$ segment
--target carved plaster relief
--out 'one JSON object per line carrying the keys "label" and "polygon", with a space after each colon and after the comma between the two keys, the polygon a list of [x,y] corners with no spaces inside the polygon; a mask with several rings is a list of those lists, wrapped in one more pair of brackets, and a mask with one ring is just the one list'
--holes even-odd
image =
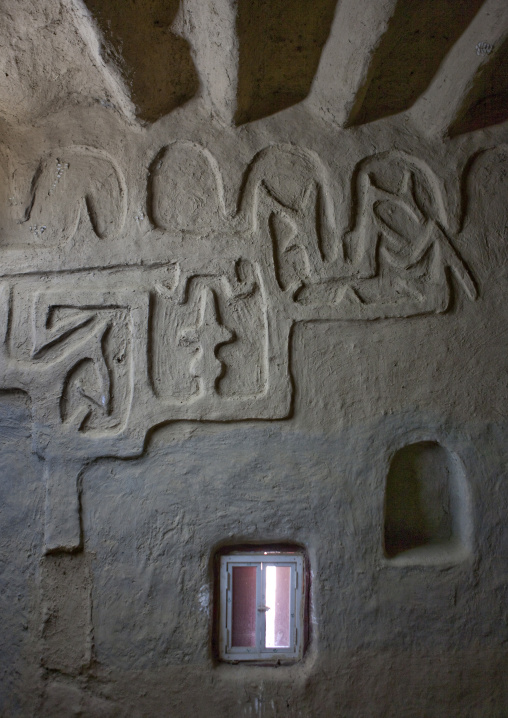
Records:
{"label": "carved plaster relief", "polygon": [[163,148],[152,163],[150,170],[149,191],[150,211],[154,225],[163,229],[185,231],[203,235],[220,228],[225,216],[222,180],[216,160],[207,149],[195,143],[179,141]]}
{"label": "carved plaster relief", "polygon": [[[259,272],[248,260],[239,260],[229,274],[181,277],[177,290],[169,292],[159,287],[154,310],[156,317],[154,323],[158,328],[158,337],[153,346],[154,354],[152,368],[156,395],[169,399],[173,397],[189,401],[205,396],[235,400],[259,396],[267,392],[268,335],[267,314]],[[239,281],[236,273],[241,273],[243,278]]]}
{"label": "carved plaster relief", "polygon": [[[159,261],[132,258],[128,245],[115,269],[91,270],[84,265],[71,276],[63,267],[52,273],[5,272],[0,294],[3,345],[0,355],[0,386],[28,391],[33,400],[34,450],[46,461],[46,550],[76,550],[81,544],[78,485],[81,468],[100,456],[139,457],[149,428],[171,421],[192,420],[226,421],[284,419],[291,411],[289,348],[291,328],[296,322],[366,320],[442,312],[448,308],[453,284],[462,288],[470,299],[477,297],[473,277],[455,248],[447,214],[444,190],[426,162],[402,152],[383,153],[360,160],[351,176],[351,227],[337,224],[330,179],[323,162],[314,152],[291,145],[272,145],[257,153],[246,170],[235,217],[226,214],[221,171],[210,151],[194,142],[177,141],[166,145],[151,163],[147,181],[147,206],[152,225],[142,239],[145,247],[157,241]],[[32,198],[26,214],[34,243],[55,245],[77,239],[80,226],[99,243],[122,235],[126,214],[126,188],[115,162],[104,153],[88,148],[72,148],[44,158],[32,185]]]}
{"label": "carved plaster relief", "polygon": [[476,289],[470,273],[452,244],[442,192],[436,177],[423,161],[400,152],[392,152],[362,160],[356,170],[352,205],[355,212],[353,229],[344,235],[340,247],[344,252],[343,263],[323,261],[320,274],[313,282],[310,276],[295,293],[295,300],[302,305],[317,307],[321,318],[326,314],[325,305],[337,305],[337,318],[344,310],[346,318],[354,318],[355,306],[358,318],[371,319],[393,316],[407,316],[446,311],[450,297],[449,270],[470,299],[476,298]]}
{"label": "carved plaster relief", "polygon": [[302,148],[282,145],[265,148],[255,157],[249,170],[243,203],[246,212],[251,211],[253,225],[261,231],[268,229],[273,248],[273,264],[278,284],[282,291],[294,294],[305,284],[319,281],[327,261],[340,276],[343,270],[342,246],[336,240],[334,229],[333,206],[325,170],[319,158],[314,154]]}
{"label": "carved plaster relief", "polygon": [[[87,314],[94,326],[86,347],[83,348],[83,355],[68,372],[64,382],[60,404],[61,422],[73,424],[78,430],[86,433],[118,430],[125,419],[132,389],[130,371],[130,334],[128,313],[123,309],[100,309],[96,311],[83,309],[82,313]],[[62,313],[66,309],[74,310],[74,308],[52,307],[47,316],[53,327],[56,320],[54,316]],[[63,334],[51,344],[64,342]],[[39,349],[39,355],[47,346]],[[72,328],[66,330],[72,333]]]}
{"label": "carved plaster relief", "polygon": [[64,150],[52,152],[41,161],[32,180],[31,195],[25,211],[23,226],[29,234],[28,242],[38,245],[57,245],[69,241],[76,234],[80,223],[92,228],[98,238],[107,239],[118,234],[125,220],[126,210],[126,188],[124,178],[115,161],[105,152],[87,147],[69,147]]}
{"label": "carved plaster relief", "polygon": [[254,212],[253,222],[266,243],[271,241],[273,248],[273,268],[279,289],[304,309],[294,318],[367,319],[408,316],[446,311],[451,297],[450,274],[471,300],[476,297],[476,289],[471,274],[453,246],[442,189],[437,178],[425,162],[411,155],[394,151],[366,158],[359,163],[353,175],[351,195],[353,218],[352,228],[348,233],[334,223],[332,202],[325,171],[318,158],[305,150],[288,146],[275,146],[263,150],[254,160],[248,175],[244,203],[251,206]]}
{"label": "carved plaster relief", "polygon": [[[425,274],[433,286],[446,282],[443,269],[448,266],[470,299],[476,298],[476,290],[469,272],[453,247],[449,234],[447,214],[443,194],[436,176],[423,161],[400,152],[391,152],[368,158],[360,163],[357,171],[355,204],[357,208],[354,228],[347,238],[348,254],[360,277],[370,278],[380,274],[385,267],[408,282],[417,281]],[[425,267],[426,260],[429,255],[437,255],[434,262]]]}
{"label": "carved plaster relief", "polygon": [[[7,588],[0,600],[5,619],[0,711],[40,716],[123,715],[333,715],[337,705],[365,715],[468,714],[484,705],[501,714],[507,698],[502,679],[506,534],[503,512],[506,341],[503,303],[507,298],[508,99],[506,87],[508,4],[505,0],[272,0],[5,0],[0,27],[0,388],[3,392],[0,568]],[[214,546],[261,540],[306,546],[315,580],[309,598],[307,655],[299,666],[272,668],[213,667],[216,651]],[[37,560],[43,520],[45,559]]]}
{"label": "carved plaster relief", "polygon": [[505,144],[478,152],[468,161],[463,181],[463,202],[464,208],[462,233],[474,257],[476,273],[480,276],[485,276],[490,265],[502,268],[508,260],[508,248],[506,240],[506,209],[508,197],[508,145]]}
{"label": "carved plaster relief", "polygon": [[79,277],[80,281],[69,285],[58,276],[50,278],[29,277],[19,280],[11,293],[5,284],[2,290],[4,333],[0,380],[2,385],[30,392],[33,409],[33,450],[43,459],[47,493],[46,510],[46,550],[75,550],[81,543],[77,482],[82,467],[97,457],[105,455],[127,456],[139,454],[144,439],[134,427],[128,426],[132,405],[147,393],[146,348],[146,331],[148,316],[148,298],[130,289],[115,289],[112,281],[106,290],[90,277]]}
{"label": "carved plaster relief", "polygon": [[225,372],[225,365],[218,357],[218,353],[222,347],[235,340],[235,334],[223,324],[219,313],[216,293],[209,287],[205,287],[200,292],[196,322],[181,331],[179,335],[179,345],[189,347],[194,355],[191,362],[190,373],[198,386],[197,395],[219,394],[219,383]]}

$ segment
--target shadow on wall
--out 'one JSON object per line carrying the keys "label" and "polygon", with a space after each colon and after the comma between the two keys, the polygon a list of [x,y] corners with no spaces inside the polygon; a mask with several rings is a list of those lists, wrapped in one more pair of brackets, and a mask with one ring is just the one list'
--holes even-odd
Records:
{"label": "shadow on wall", "polygon": [[476,76],[472,87],[465,100],[456,120],[449,129],[449,135],[453,137],[464,133],[482,129],[508,120],[508,40],[505,40],[498,49],[494,48],[492,57],[480,70]]}
{"label": "shadow on wall", "polygon": [[199,89],[199,80],[191,56],[188,42],[170,31],[179,7],[179,0],[85,0],[86,4],[98,23],[107,45],[104,49],[109,56],[122,71],[131,89],[131,98],[135,105],[138,117],[145,121],[154,122],[194,96]]}
{"label": "shadow on wall", "polygon": [[403,111],[409,108],[427,88],[434,77],[445,56],[468,26],[485,0],[449,0],[444,3],[431,0],[399,0],[395,11],[372,59],[366,79],[356,98],[355,104],[348,119],[348,126],[365,124]]}
{"label": "shadow on wall", "polygon": [[384,528],[384,542],[385,554],[389,559],[404,555],[408,558],[425,555],[438,557],[440,550],[450,557],[467,548],[469,537],[469,513],[467,491],[463,471],[458,458],[436,442],[418,442],[404,447],[397,452],[391,462],[386,484]]}
{"label": "shadow on wall", "polygon": [[320,60],[322,50],[330,31],[337,0],[260,0],[254,4],[249,0],[238,0],[237,31],[239,42],[239,67],[237,108],[235,123],[241,124],[268,116],[302,101],[308,94]]}

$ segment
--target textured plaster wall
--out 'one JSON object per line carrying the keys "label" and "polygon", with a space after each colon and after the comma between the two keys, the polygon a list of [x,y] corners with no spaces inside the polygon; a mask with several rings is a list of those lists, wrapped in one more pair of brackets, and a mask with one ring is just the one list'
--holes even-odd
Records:
{"label": "textured plaster wall", "polygon": [[[422,2],[418,14],[408,1],[272,2],[125,2],[0,0],[0,487],[0,715],[25,717],[357,717],[502,718],[508,714],[508,634],[507,245],[508,145],[505,56],[508,22],[506,2]],[[309,638],[303,659],[292,666],[231,665],[215,660],[214,554],[227,544],[285,542],[304,546],[310,566]]]}

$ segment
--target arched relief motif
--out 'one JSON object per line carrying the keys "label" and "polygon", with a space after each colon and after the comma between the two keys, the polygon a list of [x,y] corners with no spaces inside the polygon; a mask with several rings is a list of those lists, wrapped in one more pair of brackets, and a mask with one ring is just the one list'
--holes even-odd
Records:
{"label": "arched relief motif", "polygon": [[148,194],[149,214],[154,225],[165,230],[183,231],[200,235],[206,235],[220,228],[225,218],[224,193],[221,173],[217,161],[207,149],[195,143],[187,141],[176,141],[160,150],[150,167]]}
{"label": "arched relief motif", "polygon": [[378,318],[384,316],[405,316],[445,311],[449,304],[451,290],[449,276],[450,272],[470,299],[475,299],[477,291],[471,274],[452,244],[443,193],[437,178],[424,161],[396,150],[366,158],[357,165],[353,180],[352,204],[353,218],[352,229],[344,235],[345,266],[351,279],[346,283],[338,283],[332,272],[324,272],[320,286],[304,288],[298,295],[298,300],[306,305],[328,303],[346,298],[349,303],[356,301],[359,318]]}
{"label": "arched relief motif", "polygon": [[508,261],[508,250],[506,220],[506,207],[508,203],[508,146],[506,144],[480,151],[471,157],[464,171],[462,183],[463,214],[461,238],[475,262],[475,269],[481,278],[488,276],[492,270],[505,266]]}
{"label": "arched relief motif", "polygon": [[329,192],[329,184],[325,169],[318,156],[306,149],[291,145],[274,145],[260,151],[253,160],[247,172],[242,208],[245,214],[253,212],[252,223],[255,228],[265,230],[267,225],[273,248],[273,261],[278,284],[282,291],[294,294],[303,284],[317,281],[321,275],[326,262],[333,262],[334,266],[342,266],[342,247],[335,243],[333,202]]}
{"label": "arched relief motif", "polygon": [[33,178],[29,201],[25,211],[23,226],[30,235],[30,243],[41,246],[60,245],[72,239],[82,222],[100,239],[111,239],[119,234],[125,222],[127,202],[127,190],[123,174],[112,157],[105,152],[93,148],[76,146],[52,152],[41,161]]}
{"label": "arched relief motif", "polygon": [[354,228],[348,237],[347,245],[352,262],[360,275],[369,278],[383,275],[387,268],[397,278],[401,276],[420,293],[425,289],[423,283],[430,285],[436,299],[436,310],[440,306],[438,293],[444,294],[442,309],[446,309],[448,292],[446,271],[448,267],[471,300],[476,297],[476,290],[470,273],[454,248],[449,234],[447,214],[443,191],[437,178],[427,164],[418,158],[399,152],[390,152],[369,158],[360,163],[356,179],[356,215]]}

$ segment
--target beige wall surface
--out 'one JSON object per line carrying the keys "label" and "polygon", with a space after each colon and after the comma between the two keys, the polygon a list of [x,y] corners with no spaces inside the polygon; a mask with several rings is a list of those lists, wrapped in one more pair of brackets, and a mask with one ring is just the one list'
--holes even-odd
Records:
{"label": "beige wall surface", "polygon": [[[306,0],[249,3],[245,0],[126,0],[0,0],[0,626],[0,716],[42,717],[357,717],[502,718],[508,714],[508,527],[508,374],[508,175],[507,6],[504,1]],[[217,660],[217,553],[229,546],[300,545],[308,566],[307,642],[302,660],[293,664],[228,663]]]}

